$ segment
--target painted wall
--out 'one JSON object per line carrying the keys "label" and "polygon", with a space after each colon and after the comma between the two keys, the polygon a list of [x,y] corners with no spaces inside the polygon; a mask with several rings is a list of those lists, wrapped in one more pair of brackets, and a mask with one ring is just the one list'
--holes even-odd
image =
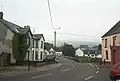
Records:
{"label": "painted wall", "polygon": [[11,63],[13,63],[16,61],[13,59],[12,50],[12,40],[14,33],[7,27],[2,23],[0,21],[0,54],[3,52],[7,53],[11,53],[11,61],[10,59]]}
{"label": "painted wall", "polygon": [[[105,61],[111,61],[111,51],[110,46],[113,46],[113,37],[116,36],[116,40],[115,43],[116,41],[115,45],[118,46],[120,46],[120,33],[118,34],[117,34],[109,36],[102,38],[102,60],[106,59],[106,50],[108,50],[108,60]],[[105,49],[105,39],[107,39],[107,47]]]}
{"label": "painted wall", "polygon": [[84,55],[83,51],[79,48],[75,51],[76,54],[74,55],[79,56],[83,56]]}
{"label": "painted wall", "polygon": [[[34,61],[42,61],[46,58],[46,54],[44,52],[44,41],[42,37],[38,42],[38,48],[36,48],[36,40],[34,40],[34,48],[32,48],[32,52],[34,49]],[[38,60],[35,59],[35,51],[38,51]],[[41,48],[41,41],[43,41],[43,48]],[[42,59],[41,56],[41,51],[42,53]]]}

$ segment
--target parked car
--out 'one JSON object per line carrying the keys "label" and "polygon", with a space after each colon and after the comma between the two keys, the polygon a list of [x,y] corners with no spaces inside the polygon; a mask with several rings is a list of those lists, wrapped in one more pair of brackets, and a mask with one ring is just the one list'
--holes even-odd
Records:
{"label": "parked car", "polygon": [[113,81],[115,81],[120,80],[120,62],[118,63],[113,65],[113,66],[110,71],[110,79]]}

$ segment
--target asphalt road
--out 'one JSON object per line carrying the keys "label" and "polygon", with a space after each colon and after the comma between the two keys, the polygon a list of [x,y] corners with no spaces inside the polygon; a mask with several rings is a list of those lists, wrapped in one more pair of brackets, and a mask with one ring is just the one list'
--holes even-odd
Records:
{"label": "asphalt road", "polygon": [[[8,77],[1,77],[0,80],[1,81],[108,81],[105,79],[106,80],[102,80],[104,79],[100,80],[100,77],[99,80],[95,79],[97,78],[96,74],[97,75],[96,73],[98,69],[91,64],[90,63],[80,64],[82,63],[77,63],[71,60],[69,60],[63,57],[61,57],[59,58],[60,64],[60,66],[56,68],[50,69],[46,71],[42,71],[34,73],[27,74],[23,75],[20,75]],[[103,76],[99,76],[101,77]]]}

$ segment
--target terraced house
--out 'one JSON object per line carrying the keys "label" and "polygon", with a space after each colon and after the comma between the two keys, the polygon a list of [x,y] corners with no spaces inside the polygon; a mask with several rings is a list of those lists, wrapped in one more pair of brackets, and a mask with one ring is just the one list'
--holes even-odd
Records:
{"label": "terraced house", "polygon": [[109,31],[102,36],[102,60],[104,60],[104,59],[109,62],[112,62],[113,64],[117,62],[118,61],[120,61],[120,21],[114,25]]}

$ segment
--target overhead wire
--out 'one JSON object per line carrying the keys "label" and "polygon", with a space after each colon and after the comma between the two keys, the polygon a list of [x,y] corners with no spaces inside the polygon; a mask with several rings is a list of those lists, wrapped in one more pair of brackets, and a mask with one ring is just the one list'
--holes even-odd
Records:
{"label": "overhead wire", "polygon": [[62,32],[56,32],[60,34],[72,35],[77,36],[81,36],[92,37],[99,37],[97,36],[93,36],[85,35],[75,34]]}
{"label": "overhead wire", "polygon": [[50,4],[49,0],[47,0],[49,12],[51,24],[54,31],[54,28],[52,16]]}

